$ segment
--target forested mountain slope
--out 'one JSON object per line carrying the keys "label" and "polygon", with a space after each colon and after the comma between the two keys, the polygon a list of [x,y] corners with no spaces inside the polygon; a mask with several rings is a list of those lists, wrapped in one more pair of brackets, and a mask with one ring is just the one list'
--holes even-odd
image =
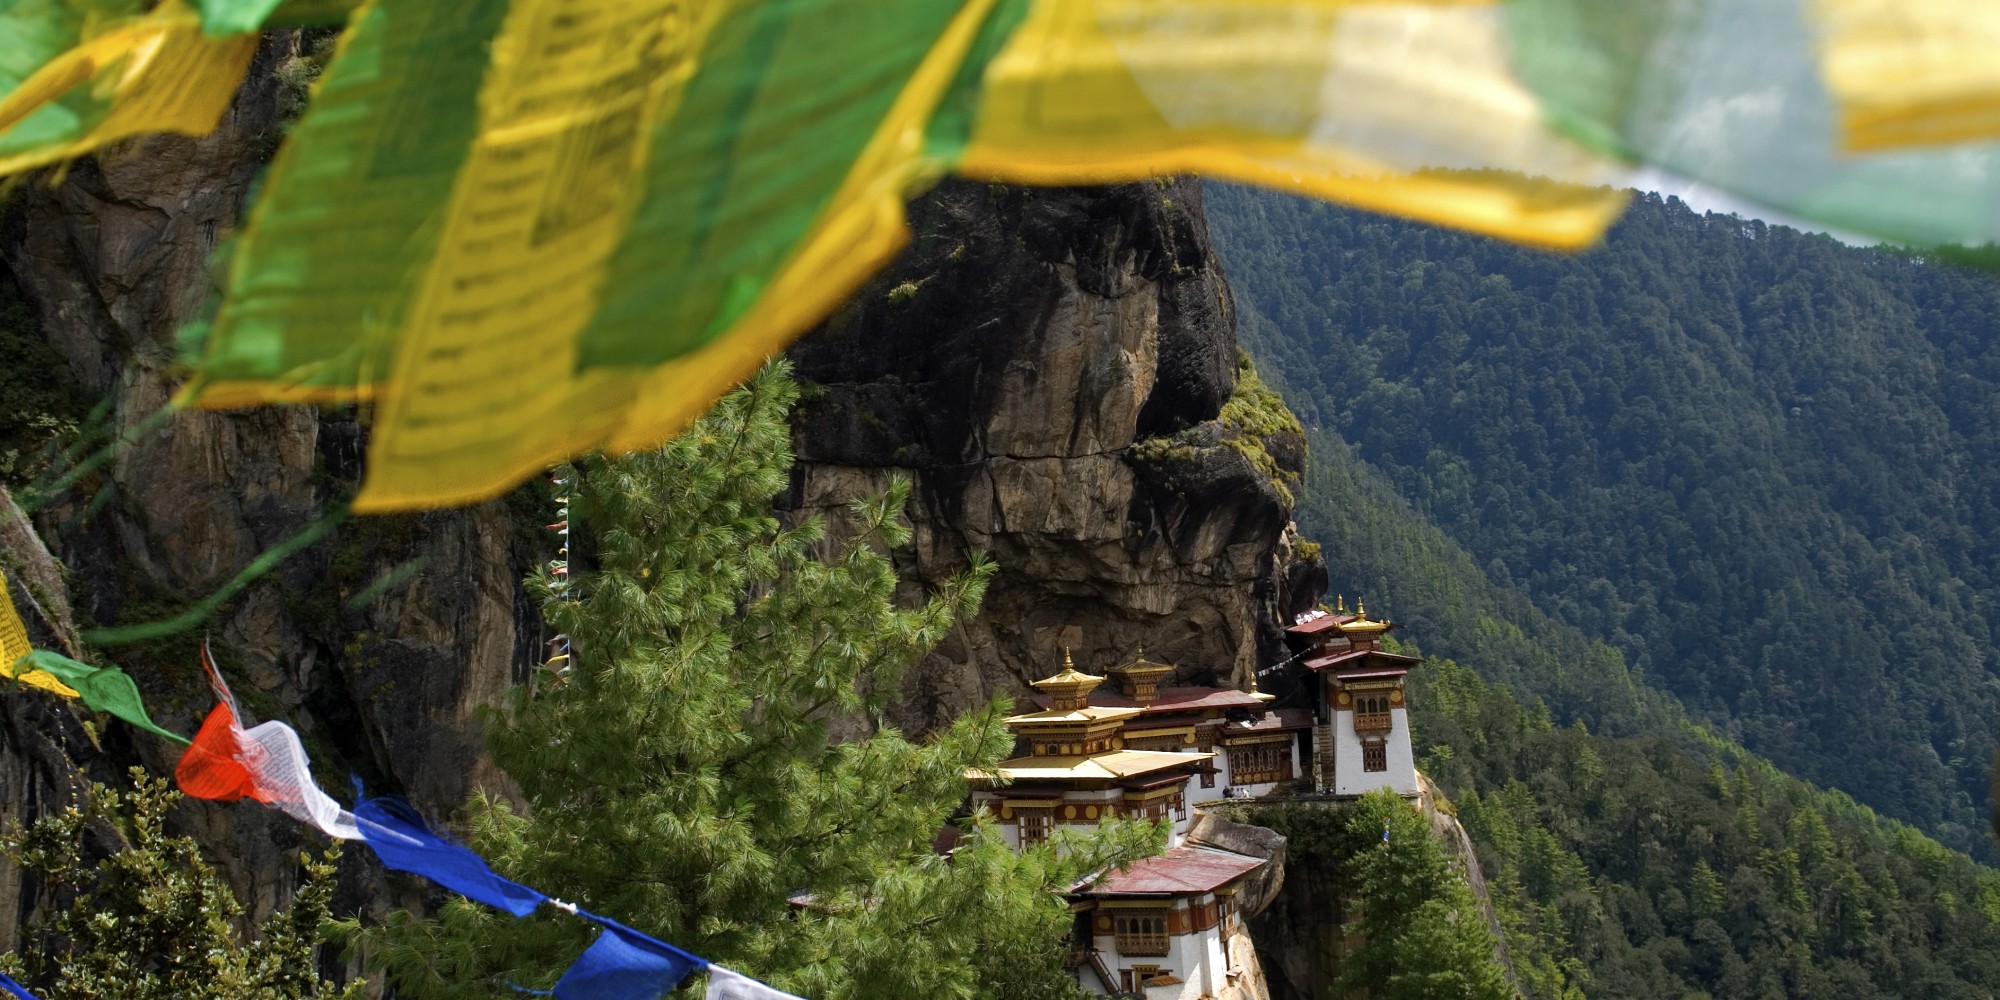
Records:
{"label": "forested mountain slope", "polygon": [[1635,679],[1619,653],[1540,613],[1523,594],[1489,581],[1471,555],[1398,496],[1392,484],[1331,432],[1312,431],[1312,463],[1301,493],[1300,517],[1317,526],[1333,578],[1377,596],[1368,602],[1402,623],[1430,660],[1412,674],[1412,729],[1422,767],[1449,795],[1476,844],[1522,985],[1536,998],[1601,997],[1983,997],[2000,988],[2000,876],[1896,821],[1882,819],[1844,794],[1818,791],[1687,719],[1679,704]]}
{"label": "forested mountain slope", "polygon": [[[1883,250],[1869,250],[1643,195],[1602,248],[1571,258],[1242,189],[1210,186],[1209,212],[1243,315],[1242,338],[1305,422],[1334,433],[1468,553],[1501,590],[1517,588],[1563,623],[1610,644],[1699,715],[1796,775],[1840,789],[1959,848],[1993,854],[1982,811],[2000,701],[1995,661],[2000,523],[2000,280]],[[1339,510],[1308,490],[1300,520],[1326,542],[1335,581],[1342,579]],[[1471,664],[1477,643],[1454,636]],[[1571,706],[1591,718],[1594,695]]]}

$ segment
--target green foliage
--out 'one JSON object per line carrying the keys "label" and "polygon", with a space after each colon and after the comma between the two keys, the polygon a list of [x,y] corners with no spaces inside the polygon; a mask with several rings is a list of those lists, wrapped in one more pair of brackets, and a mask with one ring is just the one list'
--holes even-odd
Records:
{"label": "green foliage", "polygon": [[[1225,446],[1236,452],[1267,478],[1287,507],[1294,506],[1301,476],[1295,469],[1304,462],[1306,443],[1303,428],[1280,396],[1261,381],[1248,353],[1239,350],[1236,376],[1232,392],[1214,422],[1198,424],[1171,435],[1142,439],[1132,444],[1129,454],[1138,461],[1158,464],[1195,462],[1208,449]],[[1273,452],[1294,456],[1292,463],[1281,462]]]}
{"label": "green foliage", "polygon": [[[42,877],[54,899],[53,918],[28,930],[30,946],[15,967],[44,1000],[359,1000],[360,984],[338,987],[319,978],[314,955],[328,911],[337,846],[317,860],[301,856],[306,875],[290,907],[265,921],[255,942],[240,944],[232,928],[243,909],[188,837],[168,837],[163,829],[167,810],[179,797],[165,779],[148,779],[143,769],[133,768],[130,793],[96,784],[86,805],[40,819],[26,829],[0,834],[0,851],[26,871]],[[110,834],[130,844],[101,858],[91,848]]]}
{"label": "green foliage", "polygon": [[1444,854],[1424,817],[1392,792],[1380,790],[1360,798],[1346,819],[1343,833],[1355,887],[1354,906],[1358,914],[1343,930],[1360,938],[1361,945],[1344,957],[1336,996],[1362,991],[1376,1000],[1508,1000],[1513,994],[1495,957],[1496,943],[1462,874]]}
{"label": "green foliage", "polygon": [[1269,827],[1286,838],[1288,858],[1336,873],[1349,917],[1341,931],[1359,943],[1342,957],[1333,996],[1366,996],[1380,1000],[1510,1000],[1514,995],[1496,955],[1496,942],[1460,867],[1444,853],[1427,817],[1393,793],[1381,789],[1335,811],[1242,805],[1225,810],[1236,820]]}
{"label": "green foliage", "polygon": [[[493,756],[519,786],[526,812],[482,796],[470,802],[470,842],[508,876],[626,922],[704,957],[816,1000],[997,996],[1058,1000],[1078,990],[1061,965],[1069,916],[1057,891],[1098,866],[1159,849],[1160,830],[1124,824],[1015,856],[985,819],[966,821],[965,838],[948,860],[934,853],[933,840],[967,796],[966,769],[991,767],[1012,747],[1003,704],[989,705],[921,743],[880,724],[877,710],[900,691],[900,674],[976,607],[992,567],[983,560],[911,608],[897,601],[898,580],[883,552],[907,540],[904,482],[854,505],[843,523],[782,525],[771,515],[770,498],[785,487],[792,454],[786,415],[797,393],[781,367],[756,377],[660,452],[586,465],[572,501],[580,573],[574,602],[534,578],[548,621],[571,637],[576,664],[563,682],[522,691],[511,713],[490,720]],[[587,942],[589,930],[557,914],[516,921],[457,900],[427,921],[400,913],[359,936],[365,955],[388,971],[399,996],[429,1000],[513,996],[509,983],[544,989]]]}
{"label": "green foliage", "polygon": [[[1735,217],[1696,214],[1677,201],[1642,195],[1600,248],[1569,257],[1245,189],[1212,186],[1206,203],[1236,291],[1244,343],[1306,422],[1339,439],[1503,588],[1517,588],[1559,620],[1610,646],[1724,732],[1799,776],[1840,789],[1961,849],[1996,859],[1984,816],[1992,749],[2000,732],[2000,686],[1990,672],[2000,650],[2000,384],[2000,280],[1922,255],[1859,247]],[[1304,529],[1332,544],[1346,509],[1305,499]],[[1597,712],[1593,699],[1535,689],[1562,716]],[[1449,637],[1459,650],[1479,648],[1469,634]],[[1632,706],[1613,697],[1604,710],[1620,715]],[[1510,614],[1493,626],[1530,625]],[[1589,661],[1566,655],[1571,673]]]}
{"label": "green foliage", "polygon": [[[1412,678],[1413,731],[1430,772],[1458,802],[1460,819],[1474,839],[1523,984],[1538,998],[1585,986],[1595,995],[1626,997],[1870,997],[1987,995],[2000,985],[2000,915],[1958,902],[1982,897],[2000,876],[1900,823],[1879,818],[1844,795],[1814,790],[1741,750],[1717,746],[1707,761],[1664,738],[1607,738],[1580,726],[1544,727],[1539,712],[1449,659],[1431,659]],[[1555,961],[1519,960],[1525,949]]]}
{"label": "green foliage", "polygon": [[[70,376],[68,364],[41,334],[32,310],[19,294],[11,278],[0,271],[0,357],[8,358],[9,377],[0,380],[0,482],[17,489],[49,471],[56,448],[75,438],[87,407],[83,390]],[[0,218],[5,216],[5,207],[0,205]]]}
{"label": "green foliage", "polygon": [[1452,795],[1479,854],[1519,981],[1532,996],[1983,996],[1996,990],[1996,873],[1841,794],[1816,791],[1698,723],[1645,677],[1692,695],[1703,714],[1786,763],[1872,797],[1963,847],[1989,851],[1961,779],[1983,772],[1993,684],[1975,676],[1985,584],[1992,565],[1993,449],[1962,450],[1990,436],[1993,337],[1980,333],[1997,286],[1959,272],[1644,198],[1602,251],[1567,258],[1325,207],[1211,188],[1212,231],[1228,256],[1245,343],[1308,426],[1313,449],[1298,521],[1324,543],[1331,576],[1379,603],[1434,653],[1460,657],[1479,674],[1433,659],[1413,674],[1413,730],[1424,769]]}

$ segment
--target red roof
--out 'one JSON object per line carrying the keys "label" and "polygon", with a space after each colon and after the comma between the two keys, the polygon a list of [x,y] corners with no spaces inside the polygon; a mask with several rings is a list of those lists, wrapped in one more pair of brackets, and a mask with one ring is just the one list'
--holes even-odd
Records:
{"label": "red roof", "polygon": [[1369,667],[1404,670],[1421,662],[1419,657],[1392,653],[1371,649],[1363,649],[1306,661],[1306,667],[1315,670],[1334,668],[1345,676],[1348,672]]}
{"label": "red roof", "polygon": [[[1190,711],[1213,708],[1262,708],[1265,702],[1244,692],[1226,688],[1198,687],[1173,687],[1160,689],[1154,702],[1144,707],[1148,714]],[[1122,693],[1099,691],[1090,694],[1089,705],[1093,707],[1124,708],[1143,707]],[[1037,705],[1046,708],[1054,702],[1045,694],[1036,694],[1029,696]]]}
{"label": "red roof", "polygon": [[1266,864],[1265,860],[1210,848],[1183,845],[1170,850],[1162,856],[1140,860],[1122,870],[1114,870],[1098,877],[1093,885],[1089,878],[1072,887],[1072,891],[1096,895],[1188,895],[1208,892],[1230,883]]}
{"label": "red roof", "polygon": [[1226,722],[1220,731],[1224,737],[1254,732],[1271,732],[1306,729],[1313,727],[1314,720],[1310,710],[1298,708],[1285,708],[1272,711],[1251,723]]}
{"label": "red roof", "polygon": [[1304,623],[1289,627],[1285,630],[1291,635],[1311,636],[1334,629],[1341,624],[1356,620],[1356,615],[1343,613],[1341,614],[1326,614]]}

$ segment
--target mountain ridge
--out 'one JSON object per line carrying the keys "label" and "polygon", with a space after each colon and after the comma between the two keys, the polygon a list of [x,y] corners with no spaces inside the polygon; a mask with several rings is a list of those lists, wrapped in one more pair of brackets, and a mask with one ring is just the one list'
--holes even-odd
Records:
{"label": "mountain ridge", "polygon": [[1244,340],[1305,421],[1337,433],[1423,514],[1475,554],[1482,572],[1610,646],[1706,720],[1794,773],[1837,788],[1988,859],[1986,768],[2000,715],[1993,564],[2000,547],[2000,464],[1989,459],[2000,440],[2000,344],[1987,317],[2000,310],[2000,282],[1888,249],[1861,249],[1736,217],[1698,216],[1680,203],[1643,195],[1601,248],[1568,258],[1348,211],[1210,184],[1213,225],[1237,289]]}

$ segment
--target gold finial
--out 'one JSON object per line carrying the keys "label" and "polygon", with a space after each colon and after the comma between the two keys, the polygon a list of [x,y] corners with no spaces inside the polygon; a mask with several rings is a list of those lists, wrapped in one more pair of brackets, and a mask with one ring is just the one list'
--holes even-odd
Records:
{"label": "gold finial", "polygon": [[1365,605],[1359,597],[1357,598],[1356,615],[1364,620],[1367,616],[1365,610]]}
{"label": "gold finial", "polygon": [[1345,607],[1344,594],[1337,595],[1336,611],[1339,613],[1345,613],[1346,609]]}
{"label": "gold finial", "polygon": [[1064,646],[1064,660],[1065,670],[1074,669],[1071,654],[1070,647]]}
{"label": "gold finial", "polygon": [[1144,660],[1145,656],[1145,647],[1143,641],[1139,643],[1138,642],[1136,659]]}

